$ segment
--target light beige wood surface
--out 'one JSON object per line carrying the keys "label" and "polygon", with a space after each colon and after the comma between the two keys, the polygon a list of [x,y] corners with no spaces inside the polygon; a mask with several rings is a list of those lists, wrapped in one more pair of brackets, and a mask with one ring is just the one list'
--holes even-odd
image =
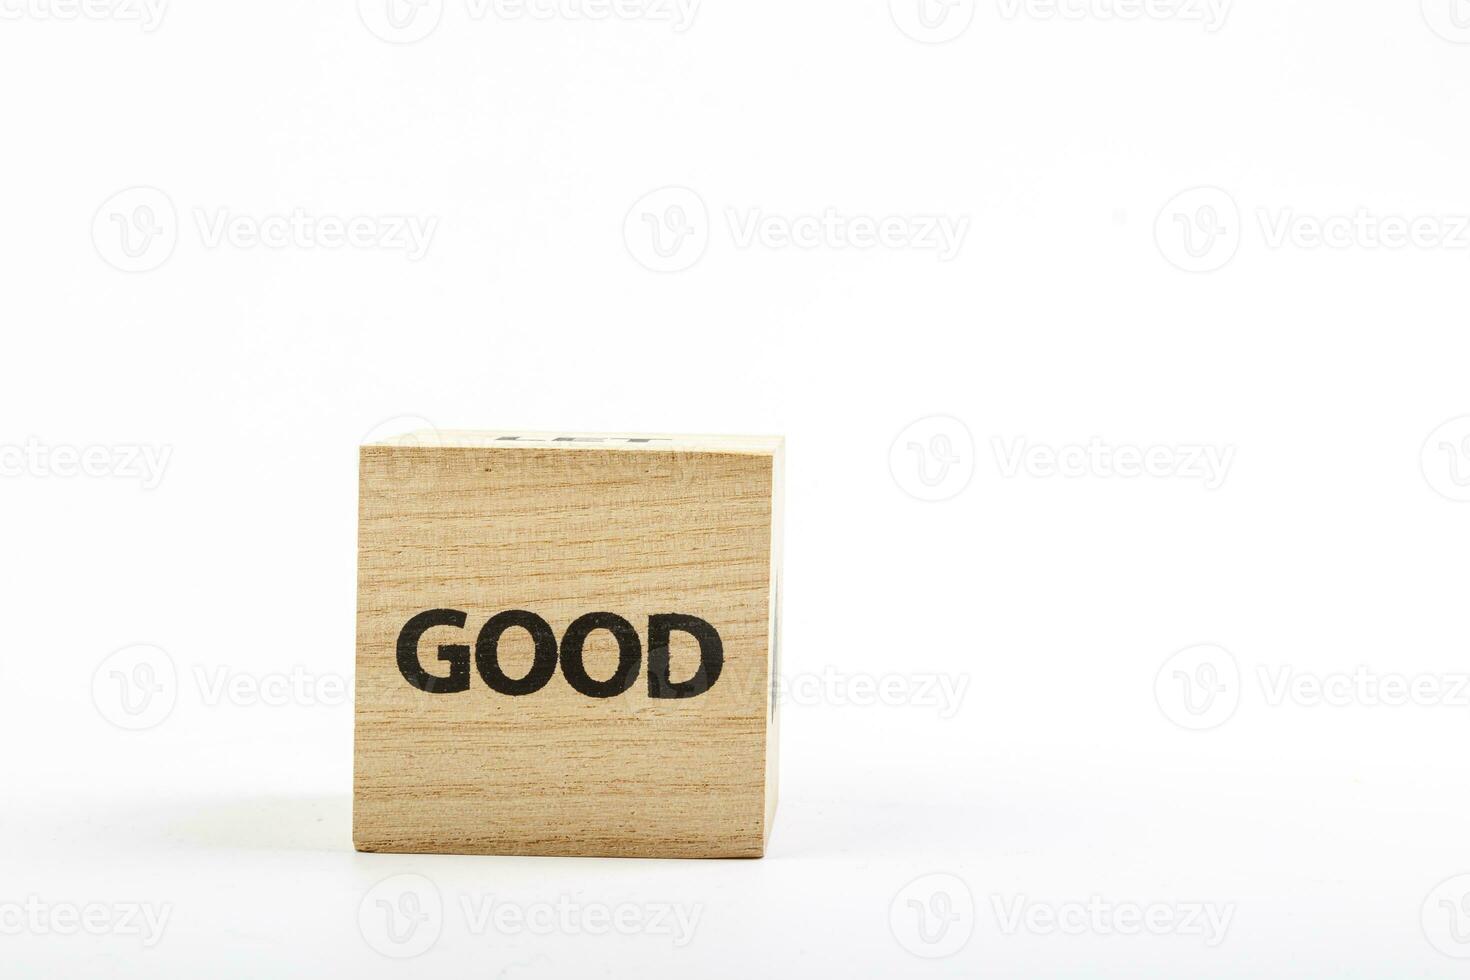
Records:
{"label": "light beige wood surface", "polygon": [[[776,718],[773,688],[778,623],[782,441],[773,437],[609,436],[499,432],[421,432],[361,448],[353,842],[363,851],[697,857],[760,857],[770,832],[776,801]],[[625,693],[600,699],[573,690],[560,665],[541,690],[513,697],[490,689],[474,666],[475,637],[487,619],[505,610],[527,610],[544,619],[560,641],[571,621],[591,612],[616,613],[639,633],[638,677]],[[724,648],[719,679],[703,694],[679,699],[651,698],[647,688],[649,616],[673,613],[699,617],[716,628]],[[440,645],[470,647],[470,687],[456,693],[428,693],[408,683],[397,663],[398,636],[410,618],[432,608],[465,612],[465,627],[434,626],[418,641],[418,661],[431,675],[448,676]],[[499,660],[509,678],[521,678],[531,670],[533,643],[527,630],[512,627],[499,638]],[[612,633],[596,629],[585,643],[585,672],[599,682],[614,675],[619,651]],[[674,631],[669,645],[672,680],[688,680],[701,664],[696,638]]]}

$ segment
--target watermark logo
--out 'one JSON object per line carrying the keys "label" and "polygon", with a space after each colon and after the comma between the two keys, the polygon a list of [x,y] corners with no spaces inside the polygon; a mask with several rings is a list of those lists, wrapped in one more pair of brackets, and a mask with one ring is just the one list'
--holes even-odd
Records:
{"label": "watermark logo", "polygon": [[1156,676],[1154,690],[1156,702],[1165,716],[1176,725],[1187,730],[1201,731],[1220,727],[1233,716],[1240,702],[1242,685],[1239,666],[1233,654],[1218,645],[1204,644],[1180,650],[1165,661]]}
{"label": "watermark logo", "polygon": [[897,486],[915,499],[932,502],[948,500],[964,491],[973,477],[976,456],[973,435],[962,420],[949,415],[936,415],[919,419],[906,426],[893,440],[889,453],[890,473]]}
{"label": "watermark logo", "polygon": [[704,911],[704,905],[662,901],[649,902],[584,900],[564,893],[554,899],[520,900],[485,894],[461,893],[457,901],[447,904],[434,881],[420,874],[398,874],[382,880],[362,897],[358,911],[359,929],[368,945],[384,956],[401,959],[418,956],[433,947],[457,912],[458,927],[473,936],[601,936],[610,935],[655,937],[666,940],[677,949],[692,943]]}
{"label": "watermark logo", "polygon": [[1421,12],[1426,23],[1434,33],[1443,39],[1458,44],[1470,44],[1470,0],[1421,0]]}
{"label": "watermark logo", "polygon": [[974,18],[976,6],[975,0],[889,0],[890,14],[895,25],[903,34],[920,43],[937,44],[955,39],[967,30]]}
{"label": "watermark logo", "polygon": [[[172,656],[156,646],[143,644],[120,649],[106,658],[93,674],[92,698],[101,717],[120,728],[137,731],[156,727],[168,719],[189,686],[183,683]],[[221,664],[210,666],[195,664],[188,675],[199,701],[205,708],[234,707],[339,707],[348,703],[350,686],[345,675],[313,673],[298,665],[288,671],[261,673],[240,672]]]}
{"label": "watermark logo", "polygon": [[1421,450],[1421,471],[1428,485],[1446,499],[1459,502],[1470,501],[1470,416],[1462,416],[1443,423],[1430,433]]}
{"label": "watermark logo", "polygon": [[158,268],[172,255],[179,237],[179,224],[176,210],[169,196],[157,188],[146,186],[135,186],[118,192],[104,202],[95,213],[92,224],[92,239],[99,256],[110,265],[123,272],[145,272]]}
{"label": "watermark logo", "polygon": [[[1411,249],[1424,251],[1463,252],[1470,249],[1470,214],[1396,213],[1376,211],[1365,206],[1339,212],[1309,213],[1290,206],[1254,208],[1256,231],[1263,246],[1271,250],[1392,251]],[[1232,260],[1246,231],[1236,199],[1218,187],[1192,189],[1175,196],[1159,213],[1155,226],[1155,238],[1162,255],[1174,266],[1192,272],[1214,272]]]}
{"label": "watermark logo", "polygon": [[116,651],[103,660],[94,673],[92,681],[92,699],[101,717],[119,728],[136,731],[151,728],[161,723],[171,714],[177,701],[179,685],[177,672],[173,659],[163,650],[150,644],[137,644]]}
{"label": "watermark logo", "polygon": [[889,910],[889,923],[892,934],[901,947],[914,956],[929,959],[938,959],[954,955],[963,949],[972,937],[975,926],[975,907],[972,894],[966,882],[952,873],[931,873],[915,879],[902,888],[893,898]]}
{"label": "watermark logo", "polygon": [[384,879],[372,887],[361,899],[358,912],[358,923],[361,934],[369,946],[385,957],[401,959],[419,956],[434,946],[442,933],[444,917],[442,897],[436,885],[427,877],[417,874],[398,874]]}
{"label": "watermark logo", "polygon": [[168,0],[0,0],[0,20],[69,21],[81,20],[96,21],[113,21],[121,23],[137,23],[145,33],[152,33],[161,25],[167,8]]}
{"label": "watermark logo", "polygon": [[1227,192],[1217,187],[1204,186],[1182,191],[1163,206],[1155,220],[1155,241],[1160,252],[1166,260],[1183,271],[1201,273],[1217,271],[1231,261],[1237,252],[1242,235],[1240,213],[1234,198]]}
{"label": "watermark logo", "polygon": [[[1293,664],[1256,664],[1254,675],[1261,706],[1275,710],[1290,706],[1307,709],[1370,709],[1410,707],[1424,709],[1470,709],[1470,674],[1381,672],[1362,664],[1349,671],[1318,672],[1298,669]],[[1187,649],[1169,658],[1155,679],[1155,696],[1164,715],[1183,728],[1198,730],[1219,727],[1231,718],[1248,688],[1233,656],[1219,647],[1206,645]]]}
{"label": "watermark logo", "polygon": [[[1170,936],[1199,938],[1208,949],[1220,946],[1226,939],[1238,907],[1233,903],[1194,901],[1161,901],[1143,902],[1111,899],[1094,893],[1083,900],[1043,901],[1020,895],[991,894],[989,903],[999,935],[1012,937],[1022,933],[1037,936]],[[967,882],[951,873],[932,873],[913,880],[896,894],[889,908],[891,932],[902,947],[915,956],[934,959],[951,956],[963,949],[973,934],[978,913]]]}
{"label": "watermark logo", "polygon": [[956,259],[972,226],[969,215],[919,214],[874,215],[841,211],[833,207],[805,213],[776,213],[760,207],[724,208],[723,230],[712,222],[704,198],[687,187],[664,187],[642,196],[624,218],[624,240],[629,252],[638,263],[654,272],[677,272],[690,268],[702,257],[716,231],[721,229],[735,250],[762,248],[771,251],[866,251],[870,250],[932,252],[941,263]]}
{"label": "watermark logo", "polygon": [[362,445],[388,440],[400,445],[435,447],[446,445],[446,439],[441,435],[437,425],[425,417],[407,414],[387,418],[370,428],[359,440]]}
{"label": "watermark logo", "polygon": [[1434,949],[1446,956],[1457,959],[1470,959],[1470,874],[1462,874],[1443,881],[1428,894],[1421,908],[1421,923],[1425,937]]}
{"label": "watermark logo", "polygon": [[[395,445],[413,448],[431,448],[445,446],[446,440],[436,425],[425,417],[410,415],[402,415],[386,419],[373,427],[361,437],[360,444],[365,445],[390,439]],[[399,487],[405,484],[413,477],[417,463],[409,454],[395,453],[388,456],[383,465],[385,469],[382,475],[390,486]]]}
{"label": "watermark logo", "polygon": [[444,0],[358,0],[358,15],[364,26],[377,37],[387,42],[397,44],[409,44],[423,39],[435,31],[443,16]]}
{"label": "watermark logo", "polygon": [[686,187],[668,186],[653,191],[640,198],[627,213],[624,222],[624,239],[629,252],[639,264],[654,272],[678,272],[692,267],[704,254],[710,238],[710,221],[704,201],[696,192]]}
{"label": "watermark logo", "polygon": [[[1002,479],[1032,478],[1159,479],[1194,481],[1208,491],[1223,487],[1235,461],[1236,446],[1225,444],[1150,444],[1111,443],[1095,435],[1086,442],[1059,444],[1032,441],[1024,436],[1007,437],[991,436],[990,445],[996,473]],[[889,453],[890,471],[897,486],[918,499],[934,501],[950,499],[964,490],[976,469],[976,453],[972,433],[962,420],[949,416],[932,416],[910,423],[892,442]]]}
{"label": "watermark logo", "polygon": [[[284,213],[246,214],[223,208],[194,207],[189,211],[198,245],[204,249],[339,250],[400,252],[411,262],[426,257],[438,228],[438,217],[405,214],[355,215],[313,214],[300,207]],[[178,213],[168,195],[153,187],[133,187],[109,197],[93,216],[92,238],[99,255],[113,267],[125,272],[146,272],[159,268],[172,256],[182,234]]]}

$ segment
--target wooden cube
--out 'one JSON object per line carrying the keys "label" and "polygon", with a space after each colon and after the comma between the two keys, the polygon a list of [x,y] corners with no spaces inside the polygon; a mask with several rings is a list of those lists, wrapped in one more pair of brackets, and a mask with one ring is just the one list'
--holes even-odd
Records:
{"label": "wooden cube", "polygon": [[353,835],[358,850],[487,854],[703,857],[762,856],[776,805],[776,678],[783,441],[778,437],[644,436],[425,431],[361,447]]}

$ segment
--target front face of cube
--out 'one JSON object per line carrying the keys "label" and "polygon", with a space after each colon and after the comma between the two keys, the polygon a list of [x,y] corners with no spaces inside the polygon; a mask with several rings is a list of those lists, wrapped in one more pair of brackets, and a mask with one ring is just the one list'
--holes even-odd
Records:
{"label": "front face of cube", "polygon": [[772,459],[770,455],[572,448],[367,446],[361,453],[354,805],[354,844],[366,851],[698,857],[760,856],[767,819],[767,739],[772,723]]}

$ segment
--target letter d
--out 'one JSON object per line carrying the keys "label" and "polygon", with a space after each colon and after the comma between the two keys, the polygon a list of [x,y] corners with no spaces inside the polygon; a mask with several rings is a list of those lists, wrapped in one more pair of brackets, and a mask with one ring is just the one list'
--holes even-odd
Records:
{"label": "letter d", "polygon": [[[697,617],[680,614],[656,614],[649,617],[647,661],[648,693],[651,698],[674,699],[694,697],[707,691],[719,678],[723,665],[723,646],[719,634],[711,624]],[[689,634],[697,640],[700,648],[700,665],[691,679],[674,683],[670,677],[670,633],[675,630]]]}

